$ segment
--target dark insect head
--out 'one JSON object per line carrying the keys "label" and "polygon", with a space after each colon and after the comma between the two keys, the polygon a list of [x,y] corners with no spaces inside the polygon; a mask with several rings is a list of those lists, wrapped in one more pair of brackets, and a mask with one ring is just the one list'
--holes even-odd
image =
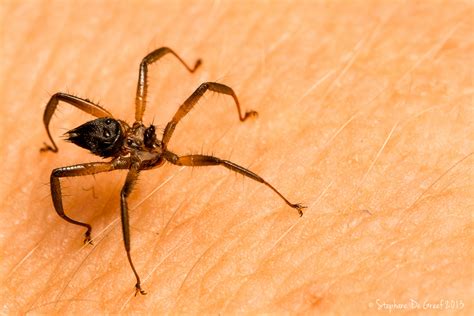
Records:
{"label": "dark insect head", "polygon": [[154,147],[156,140],[155,126],[154,125],[150,125],[150,127],[146,128],[145,132],[144,133],[144,143],[146,147],[151,149]]}
{"label": "dark insect head", "polygon": [[119,151],[123,141],[123,137],[120,124],[117,120],[110,118],[99,118],[88,122],[66,133],[67,140],[81,147],[89,150],[94,154],[105,158],[113,156]]}

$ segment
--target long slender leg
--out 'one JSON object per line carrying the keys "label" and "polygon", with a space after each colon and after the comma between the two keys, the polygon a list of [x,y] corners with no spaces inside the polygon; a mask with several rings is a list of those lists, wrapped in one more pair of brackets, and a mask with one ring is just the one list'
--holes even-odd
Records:
{"label": "long slender leg", "polygon": [[92,115],[96,117],[112,117],[112,114],[105,109],[98,105],[86,99],[83,99],[69,94],[63,93],[57,93],[52,96],[47,104],[44,114],[43,119],[44,124],[49,138],[52,144],[52,147],[45,143],[43,148],[40,149],[40,151],[50,151],[57,152],[58,148],[55,143],[51,135],[49,128],[49,124],[53,114],[57,107],[58,102],[61,101],[68,103],[87,113]]}
{"label": "long slender leg", "polygon": [[177,156],[176,154],[166,151],[164,154],[164,158],[173,164],[181,166],[207,166],[220,165],[231,170],[241,174],[254,180],[264,184],[271,189],[276,193],[291,207],[297,209],[300,216],[304,215],[302,209],[306,207],[300,204],[293,204],[288,200],[276,189],[270,184],[258,175],[253,172],[230,161],[220,159],[216,157],[203,155],[195,155]]}
{"label": "long slender leg", "polygon": [[129,163],[126,161],[114,161],[112,162],[103,162],[87,163],[81,164],[58,168],[53,170],[50,178],[51,192],[53,203],[56,211],[59,216],[70,223],[87,228],[84,243],[91,243],[91,227],[89,224],[74,220],[66,215],[63,208],[60,178],[67,177],[71,177],[88,175],[115,170],[116,169],[123,169],[128,168]]}
{"label": "long slender leg", "polygon": [[142,121],[143,116],[146,106],[146,101],[148,85],[148,79],[147,75],[148,71],[148,66],[159,59],[165,55],[169,53],[175,56],[185,67],[189,72],[193,73],[201,64],[201,60],[199,59],[196,61],[194,67],[190,68],[174,51],[167,47],[162,47],[150,53],[144,57],[140,65],[139,71],[139,75],[137,87],[136,100],[136,104],[135,121]]}
{"label": "long slender leg", "polygon": [[207,82],[200,85],[195,91],[180,107],[172,119],[167,125],[164,132],[163,139],[163,143],[165,148],[171,137],[177,124],[194,106],[207,90],[210,90],[219,93],[230,95],[234,99],[237,109],[240,121],[245,121],[248,117],[257,115],[257,111],[248,111],[242,116],[240,105],[236,95],[234,91],[229,87],[225,85],[219,83],[211,82]]}
{"label": "long slender leg", "polygon": [[135,286],[136,290],[135,296],[139,293],[146,296],[146,292],[141,288],[141,283],[140,278],[135,268],[131,258],[130,249],[130,239],[129,222],[128,209],[127,198],[131,192],[139,174],[137,166],[132,166],[130,170],[127,175],[126,181],[122,189],[121,194],[121,216],[123,236],[125,247],[127,254],[128,260],[133,271],[135,275],[137,282]]}

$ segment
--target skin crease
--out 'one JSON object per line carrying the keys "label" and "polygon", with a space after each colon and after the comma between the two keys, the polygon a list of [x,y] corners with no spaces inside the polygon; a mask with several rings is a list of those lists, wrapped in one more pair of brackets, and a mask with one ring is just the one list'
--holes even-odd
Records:
{"label": "skin crease", "polygon": [[[96,312],[211,313],[372,313],[400,309],[426,311],[445,309],[449,300],[451,311],[473,314],[472,217],[474,191],[473,74],[472,3],[459,1],[415,2],[238,2],[117,2],[9,1],[2,3],[1,124],[1,181],[0,298],[2,313],[92,313]],[[134,297],[134,278],[124,252],[120,225],[119,194],[126,173],[122,171],[62,181],[65,193],[65,210],[71,217],[91,223],[94,246],[82,245],[84,230],[64,221],[55,214],[49,194],[49,176],[52,168],[101,159],[59,139],[61,134],[92,118],[63,104],[53,119],[52,128],[60,153],[38,153],[47,136],[41,118],[50,95],[61,90],[98,101],[119,118],[132,122],[139,61],[150,51],[161,46],[172,47],[189,64],[202,57],[203,67],[191,75],[171,56],[150,67],[149,101],[144,121],[163,128],[182,102],[204,81],[218,81],[234,88],[244,110],[258,110],[259,117],[240,124],[230,97],[209,93],[178,126],[169,148],[179,154],[207,152],[248,167],[274,185],[291,201],[309,205],[302,219],[266,187],[219,167],[182,168],[168,164],[159,169],[143,172],[129,200],[131,223],[132,255],[148,295]]]}

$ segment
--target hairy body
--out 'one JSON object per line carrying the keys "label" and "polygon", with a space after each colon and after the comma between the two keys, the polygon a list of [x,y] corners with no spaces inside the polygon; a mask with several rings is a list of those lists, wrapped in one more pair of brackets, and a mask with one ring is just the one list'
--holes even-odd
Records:
{"label": "hairy body", "polygon": [[168,53],[172,54],[182,62],[190,72],[194,72],[201,63],[201,59],[196,62],[196,66],[192,69],[187,66],[178,55],[169,48],[163,47],[153,51],[145,56],[140,65],[135,110],[135,122],[131,126],[124,121],[113,118],[110,112],[87,99],[83,99],[69,94],[57,93],[52,96],[46,107],[43,117],[43,121],[52,146],[46,143],[39,151],[58,153],[58,149],[51,135],[49,124],[60,100],[98,118],[87,122],[67,132],[67,140],[97,156],[110,160],[106,162],[83,163],[56,168],[52,171],[50,179],[52,200],[56,211],[60,217],[72,224],[86,228],[84,243],[92,244],[91,232],[92,228],[90,224],[73,219],[64,212],[63,197],[61,189],[60,178],[69,178],[90,175],[124,169],[129,170],[121,194],[120,206],[123,237],[128,260],[136,279],[136,293],[146,294],[141,285],[141,281],[133,263],[130,252],[130,231],[127,199],[131,192],[138,178],[140,171],[153,169],[162,166],[164,161],[179,166],[197,167],[212,166],[222,166],[265,185],[271,189],[291,207],[297,209],[301,217],[305,206],[289,202],[280,192],[258,175],[247,169],[232,162],[212,156],[199,154],[193,155],[179,156],[167,149],[168,144],[179,121],[185,117],[207,90],[232,96],[236,104],[240,121],[245,121],[248,117],[257,116],[257,112],[251,110],[242,115],[238,100],[232,88],[222,84],[211,82],[202,83],[196,90],[179,108],[164,130],[161,140],[157,138],[155,125],[146,127],[142,121],[146,105],[147,75],[147,67]]}

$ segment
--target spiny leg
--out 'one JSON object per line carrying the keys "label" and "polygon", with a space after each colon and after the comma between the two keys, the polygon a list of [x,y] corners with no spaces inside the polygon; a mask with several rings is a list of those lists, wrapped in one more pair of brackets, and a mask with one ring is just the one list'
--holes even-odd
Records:
{"label": "spiny leg", "polygon": [[138,177],[139,171],[138,172],[138,166],[133,165],[127,175],[126,181],[122,189],[121,194],[121,217],[123,236],[126,251],[128,260],[131,267],[135,275],[137,282],[135,286],[136,290],[135,296],[139,293],[146,296],[146,292],[141,288],[141,283],[140,278],[135,268],[131,258],[130,249],[130,239],[129,222],[128,209],[127,198],[131,192],[136,181]]}
{"label": "spiny leg", "polygon": [[96,117],[112,117],[112,114],[105,109],[98,105],[86,99],[83,99],[69,94],[63,93],[57,93],[52,96],[47,104],[44,114],[43,119],[44,124],[49,138],[52,144],[52,147],[45,143],[43,148],[40,149],[40,151],[50,151],[57,152],[58,148],[55,143],[51,135],[49,128],[49,124],[53,114],[57,107],[58,102],[61,101],[68,103],[87,113],[92,115]]}
{"label": "spiny leg", "polygon": [[164,158],[173,164],[181,166],[207,166],[220,165],[231,170],[241,174],[254,180],[264,184],[271,189],[276,193],[291,207],[297,209],[300,216],[304,215],[302,209],[307,207],[300,204],[293,204],[282,195],[279,191],[266,181],[258,175],[253,172],[230,161],[221,159],[213,156],[199,155],[195,155],[177,156],[176,154],[166,151],[164,154]]}
{"label": "spiny leg", "polygon": [[173,133],[175,128],[178,123],[194,106],[207,90],[210,90],[218,93],[225,94],[232,96],[235,102],[237,108],[240,121],[245,121],[248,117],[257,115],[257,111],[248,111],[242,116],[240,105],[236,95],[232,88],[222,84],[213,82],[207,82],[200,85],[195,91],[180,107],[172,119],[167,125],[165,129],[162,142],[163,142],[165,149]]}
{"label": "spiny leg", "polygon": [[148,79],[147,75],[148,71],[148,66],[159,59],[165,55],[169,53],[175,56],[185,67],[189,72],[193,73],[201,64],[201,60],[199,58],[196,62],[193,68],[190,68],[174,51],[167,47],[162,47],[150,53],[144,57],[140,65],[136,96],[136,104],[135,121],[142,121],[143,116],[146,106],[146,101],[148,85]]}
{"label": "spiny leg", "polygon": [[58,168],[53,170],[50,178],[51,192],[53,203],[56,211],[59,216],[70,223],[87,228],[84,243],[91,243],[91,227],[89,224],[74,220],[66,215],[63,208],[60,178],[67,177],[71,177],[89,175],[120,169],[128,168],[128,162],[124,161],[115,161],[113,162],[103,162],[87,163]]}

